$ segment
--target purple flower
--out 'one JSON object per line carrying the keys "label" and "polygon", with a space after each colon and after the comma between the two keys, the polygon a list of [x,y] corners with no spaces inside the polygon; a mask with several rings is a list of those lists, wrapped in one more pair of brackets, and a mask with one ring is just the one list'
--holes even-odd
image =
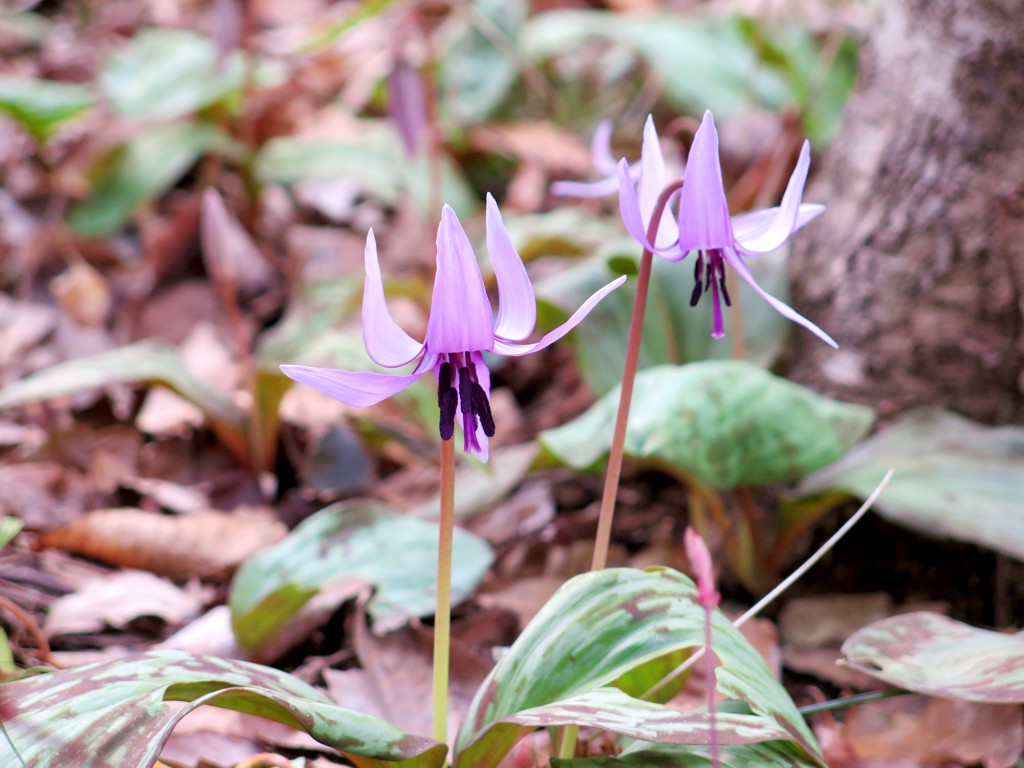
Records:
{"label": "purple flower", "polygon": [[[669,173],[660,146],[660,141],[651,116],[645,122],[640,162],[626,167],[631,182],[639,181],[638,202],[640,215],[645,233],[659,195],[668,182]],[[557,195],[587,198],[599,197],[613,193],[619,189],[618,167],[613,158],[610,147],[611,131],[611,121],[602,121],[595,132],[592,144],[592,154],[595,168],[607,178],[591,183],[569,182],[562,181],[553,183],[550,190]],[[670,216],[664,216],[660,223],[656,241],[660,247],[671,247],[677,240],[676,222]]]}
{"label": "purple flower", "polygon": [[[678,240],[670,246],[663,243],[660,231],[655,248],[648,240],[645,228],[650,216],[644,209],[644,170],[641,174],[639,200],[624,160],[619,165],[620,207],[624,223],[631,235],[647,248],[670,260],[682,260],[691,250],[697,253],[694,273],[695,285],[690,300],[691,307],[696,305],[704,294],[711,292],[714,312],[713,336],[720,339],[724,334],[722,303],[730,304],[725,277],[725,263],[729,264],[752,288],[780,314],[810,330],[832,347],[839,346],[829,335],[787,305],[771,296],[757,284],[744,259],[773,251],[779,247],[797,230],[823,212],[825,207],[819,204],[802,204],[801,199],[810,161],[809,143],[804,143],[795,169],[790,178],[780,206],[730,218],[724,190],[718,148],[719,142],[712,115],[707,111],[697,132],[689,154],[678,214]],[[657,174],[656,161],[652,160],[653,173]]]}
{"label": "purple flower", "polygon": [[596,292],[566,322],[534,343],[521,343],[533,332],[536,320],[536,303],[532,284],[504,226],[495,200],[487,195],[487,244],[498,287],[500,305],[494,318],[476,257],[466,234],[452,209],[445,205],[437,236],[437,267],[425,341],[417,342],[397,325],[387,308],[373,232],[369,231],[365,251],[365,277],[362,319],[364,343],[371,360],[388,369],[414,364],[413,371],[407,375],[355,372],[288,365],[280,367],[288,377],[311,386],[352,407],[368,407],[402,390],[432,370],[437,381],[441,439],[452,439],[456,417],[460,418],[464,434],[464,450],[486,462],[489,438],[496,432],[489,404],[490,376],[481,353],[485,351],[516,357],[543,349],[565,335],[581,321],[602,298],[626,280],[622,276]]}
{"label": "purple flower", "polygon": [[[595,182],[556,181],[551,186],[551,192],[556,195],[573,197],[590,198],[600,197],[614,193],[618,188],[618,164],[611,152],[612,122],[604,119],[596,128],[591,146],[591,154],[594,166],[603,179]],[[640,168],[638,164],[633,164],[629,169],[630,177],[635,181],[639,178]]]}

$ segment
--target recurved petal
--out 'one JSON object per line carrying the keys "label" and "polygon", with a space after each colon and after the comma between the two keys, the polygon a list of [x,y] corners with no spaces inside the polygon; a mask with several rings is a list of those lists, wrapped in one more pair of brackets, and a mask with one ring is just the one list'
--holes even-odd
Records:
{"label": "recurved petal", "polygon": [[686,251],[681,251],[673,245],[663,248],[657,248],[651,244],[647,236],[647,223],[642,216],[639,201],[631,179],[626,161],[622,160],[619,167],[619,191],[620,215],[627,230],[632,237],[645,248],[650,251],[658,254],[671,261],[678,261],[686,255]]}
{"label": "recurved petal", "polygon": [[507,356],[522,356],[542,349],[550,345],[564,336],[583,320],[596,305],[600,301],[610,292],[621,285],[626,280],[626,276],[621,276],[596,292],[563,324],[545,335],[537,342],[529,344],[518,344],[506,342],[499,339],[495,341],[494,351]]}
{"label": "recurved petal", "polygon": [[404,389],[426,372],[420,365],[415,373],[408,375],[393,375],[368,372],[352,372],[303,366],[282,365],[281,369],[283,373],[294,380],[312,387],[351,407],[361,408],[376,404]]}
{"label": "recurved petal", "polygon": [[[743,242],[759,240],[772,225],[779,213],[779,207],[752,212],[737,217],[732,221],[738,249],[747,252]],[[799,206],[794,232],[824,212],[825,205],[806,203]]]}
{"label": "recurved petal", "polygon": [[486,205],[486,223],[488,251],[496,277],[499,295],[498,312],[494,327],[494,336],[515,341],[524,339],[532,333],[536,322],[536,301],[533,287],[521,258],[515,249],[504,225],[498,206],[492,196],[488,193]]}
{"label": "recurved petal", "polygon": [[796,166],[790,178],[780,206],[769,210],[775,213],[769,220],[766,216],[763,229],[753,236],[742,238],[737,234],[736,239],[737,245],[744,251],[750,253],[766,253],[776,249],[798,228],[798,221],[801,208],[801,199],[809,167],[810,157],[809,143],[805,141]]}
{"label": "recurved petal", "polygon": [[726,260],[747,283],[767,302],[778,312],[788,319],[803,326],[834,348],[838,348],[838,344],[826,333],[816,325],[779,300],[771,296],[758,285],[749,269],[741,257],[727,249],[723,254]]}
{"label": "recurved petal", "polygon": [[407,364],[423,350],[423,344],[416,341],[397,325],[390,314],[386,302],[374,235],[371,229],[368,234],[364,254],[365,272],[364,293],[362,307],[362,322],[364,345],[371,359],[381,366],[394,368]]}
{"label": "recurved petal", "polygon": [[492,312],[478,264],[468,238],[453,210],[445,204],[437,236],[437,266],[430,314],[427,327],[425,346],[430,354],[493,349],[494,337]]}
{"label": "recurved petal", "polygon": [[[648,116],[644,129],[638,199],[641,220],[644,224],[645,228],[649,227],[659,196],[668,182],[667,171],[658,136],[652,117]],[[666,249],[674,245],[678,237],[678,227],[670,213],[666,210],[660,221],[655,243],[659,248]]]}
{"label": "recurved petal", "polygon": [[605,179],[595,182],[558,181],[551,184],[551,191],[553,195],[583,198],[597,198],[612,194],[618,189],[618,181],[617,176],[613,175]]}
{"label": "recurved petal", "polygon": [[734,236],[725,195],[719,156],[719,141],[711,111],[706,111],[701,125],[696,134],[688,157],[678,216],[679,246],[685,252],[690,250],[731,247],[734,243]]}
{"label": "recurved petal", "polygon": [[611,140],[613,127],[611,120],[602,120],[595,130],[591,146],[592,159],[596,169],[604,176],[613,176],[616,172],[617,163],[611,152]]}

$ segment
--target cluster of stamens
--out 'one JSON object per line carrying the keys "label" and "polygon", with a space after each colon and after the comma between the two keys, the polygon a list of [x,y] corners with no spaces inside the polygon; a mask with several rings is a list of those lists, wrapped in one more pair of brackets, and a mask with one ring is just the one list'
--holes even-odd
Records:
{"label": "cluster of stamens", "polygon": [[[716,306],[719,293],[727,306],[731,306],[731,301],[726,285],[725,261],[719,249],[711,249],[706,252],[699,251],[695,265],[694,272],[695,285],[690,299],[690,307],[697,305],[702,295],[708,291],[713,289]],[[705,262],[705,252],[707,256],[707,262]]]}
{"label": "cluster of stamens", "polygon": [[439,366],[438,381],[438,404],[440,412],[439,432],[442,440],[451,439],[454,433],[454,423],[457,410],[461,410],[463,430],[467,447],[478,448],[476,437],[477,425],[481,427],[486,436],[493,437],[495,433],[495,425],[486,393],[477,378],[475,367],[467,355],[457,353],[446,356],[446,360]]}

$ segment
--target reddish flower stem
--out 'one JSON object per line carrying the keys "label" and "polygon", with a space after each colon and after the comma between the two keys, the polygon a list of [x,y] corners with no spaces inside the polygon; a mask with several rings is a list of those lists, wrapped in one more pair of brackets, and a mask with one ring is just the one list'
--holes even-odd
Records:
{"label": "reddish flower stem", "polygon": [[710,748],[713,768],[720,768],[720,751],[716,720],[717,716],[717,690],[715,670],[716,666],[712,648],[713,635],[712,624],[713,605],[708,602],[704,602],[705,618],[705,683],[707,690],[707,703],[709,716],[710,738]]}
{"label": "reddish flower stem", "polygon": [[[620,479],[627,425],[642,338],[643,325],[647,301],[653,257],[653,253],[645,248],[640,263],[619,403],[602,499],[591,570],[600,570],[606,567],[616,498]],[[671,196],[682,187],[683,181],[679,180],[665,187],[657,200],[648,229],[648,240],[653,243],[657,235],[663,213]]]}
{"label": "reddish flower stem", "polygon": [[452,553],[453,549],[455,450],[453,438],[441,442],[441,480],[437,586],[437,597],[434,632],[433,677],[433,738],[440,743],[447,743],[447,724],[450,647]]}

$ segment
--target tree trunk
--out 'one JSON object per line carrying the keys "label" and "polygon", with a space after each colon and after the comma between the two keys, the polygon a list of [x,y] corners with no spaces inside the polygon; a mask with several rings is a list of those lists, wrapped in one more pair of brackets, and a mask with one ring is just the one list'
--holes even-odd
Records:
{"label": "tree trunk", "polygon": [[834,353],[809,334],[797,333],[792,376],[834,396],[875,405],[885,417],[919,404],[939,404],[983,421],[1005,423],[1024,417],[1024,80],[1024,2],[1018,0],[885,0],[861,59],[861,75],[856,94],[850,99],[839,138],[826,155],[805,200],[827,203],[828,211],[793,241],[797,307],[837,339],[842,349]]}

